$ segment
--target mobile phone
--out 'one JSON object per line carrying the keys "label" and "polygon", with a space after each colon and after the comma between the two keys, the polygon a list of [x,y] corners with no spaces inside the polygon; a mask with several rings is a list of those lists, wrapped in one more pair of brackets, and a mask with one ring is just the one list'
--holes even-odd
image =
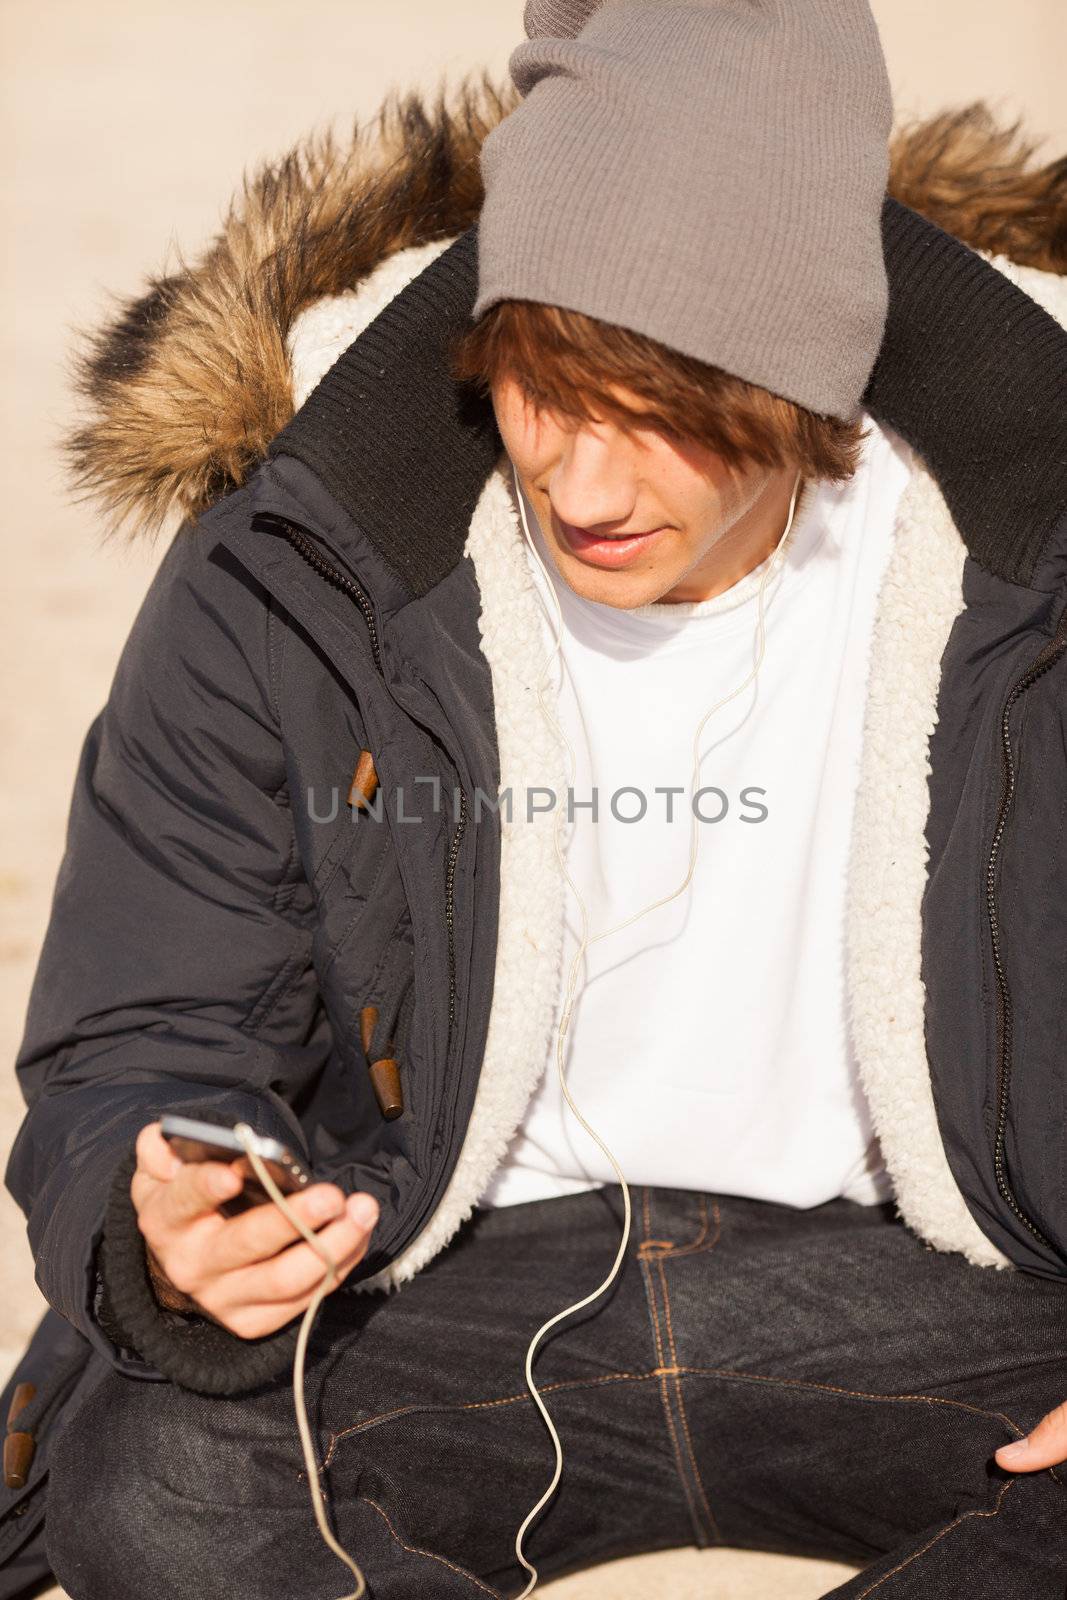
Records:
{"label": "mobile phone", "polygon": [[[236,1196],[220,1203],[217,1209],[225,1215],[236,1215],[256,1205],[270,1202],[271,1198],[256,1176],[243,1146],[230,1128],[167,1113],[161,1120],[161,1132],[177,1156],[184,1162],[218,1161],[229,1164],[240,1158],[238,1168],[245,1178],[243,1188]],[[273,1138],[257,1135],[254,1147],[284,1196],[297,1193],[314,1181],[312,1173],[288,1147]]]}

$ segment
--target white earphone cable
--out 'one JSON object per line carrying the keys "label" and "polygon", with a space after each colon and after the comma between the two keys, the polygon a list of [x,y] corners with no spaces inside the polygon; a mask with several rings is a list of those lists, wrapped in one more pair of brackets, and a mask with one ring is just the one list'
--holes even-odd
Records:
{"label": "white earphone cable", "polygon": [[[548,1488],[528,1513],[515,1536],[516,1557],[531,1577],[516,1600],[527,1600],[538,1583],[538,1573],[522,1552],[524,1533],[555,1493],[562,1473],[563,1454],[560,1438],[533,1378],[532,1365],[538,1345],[551,1328],[596,1300],[614,1281],[626,1253],[632,1216],[630,1191],[619,1164],[603,1140],[582,1116],[566,1085],[562,1050],[572,1014],[578,970],[589,946],[622,929],[683,893],[695,869],[699,843],[696,814],[691,806],[689,867],[677,889],[609,928],[589,938],[587,906],[569,872],[560,845],[560,809],[555,810],[553,839],[558,862],[580,908],[581,938],[569,971],[556,1046],[556,1062],[561,1090],[572,1113],[607,1158],[618,1177],[624,1200],[624,1224],[619,1246],[609,1274],[589,1295],[557,1312],[536,1331],[526,1353],[525,1372],[527,1385],[554,1442],[555,1468]],[[329,1525],[323,1488],[307,1415],[304,1382],[306,1353],[312,1325],[323,1300],[338,1283],[336,1263],[314,1234],[288,1204],[255,1147],[258,1138],[249,1124],[241,1123],[234,1128],[255,1173],[272,1201],[323,1261],[327,1272],[303,1313],[293,1363],[294,1407],[315,1519],[324,1543],[351,1570],[357,1586],[338,1600],[363,1600],[367,1587],[363,1571],[338,1542]],[[790,531],[801,480],[798,472],[784,530],[761,575],[757,599],[757,655],[753,668],[737,687],[709,708],[694,731],[691,789],[695,784],[700,764],[699,738],[710,716],[740,694],[757,676],[765,650],[764,588]],[[544,697],[544,685],[551,663],[562,650],[563,617],[556,590],[530,535],[522,493],[512,463],[516,493],[525,539],[547,582],[556,612],[555,644],[543,668],[537,686],[538,705],[567,752],[568,784],[574,784],[575,752]]]}
{"label": "white earphone cable", "polygon": [[336,1264],[320,1242],[287,1202],[255,1148],[256,1134],[247,1123],[235,1125],[234,1133],[241,1142],[257,1176],[273,1202],[300,1233],[328,1268],[326,1274],[303,1313],[293,1362],[293,1392],[297,1423],[315,1518],[322,1538],[335,1555],[350,1568],[357,1586],[338,1600],[362,1600],[366,1592],[366,1582],[362,1570],[335,1538],[326,1517],[325,1494],[307,1416],[304,1388],[304,1367],[311,1326],[322,1302],[338,1282]]}
{"label": "white earphone cable", "polygon": [[[696,813],[691,804],[689,867],[676,890],[649,904],[617,924],[589,937],[587,906],[568,870],[560,845],[560,808],[555,809],[553,837],[557,859],[577,902],[581,920],[581,936],[569,971],[556,1043],[556,1063],[561,1092],[575,1118],[600,1149],[616,1173],[623,1196],[624,1220],[619,1247],[607,1276],[591,1293],[553,1315],[535,1332],[526,1353],[525,1370],[526,1383],[552,1438],[555,1454],[555,1468],[548,1487],[523,1520],[514,1540],[517,1559],[531,1576],[515,1600],[528,1600],[538,1582],[537,1569],[527,1560],[522,1547],[526,1531],[554,1495],[562,1474],[563,1454],[558,1433],[532,1375],[533,1360],[538,1346],[547,1331],[599,1298],[617,1276],[628,1245],[632,1213],[629,1186],[614,1155],[580,1112],[567,1087],[563,1062],[564,1042],[571,1018],[578,970],[589,946],[617,932],[679,896],[689,884],[695,867],[699,845]],[[765,649],[764,591],[792,526],[802,476],[799,471],[793,488],[786,525],[762,572],[757,597],[757,655],[752,669],[734,690],[713,704],[702,717],[694,733],[690,791],[694,791],[700,764],[699,739],[709,717],[739,695],[757,677]],[[544,698],[544,683],[553,660],[562,650],[563,617],[556,589],[530,534],[523,494],[512,462],[513,481],[525,539],[543,575],[556,612],[555,642],[538,679],[537,694],[540,709],[566,750],[568,784],[573,785],[576,763],[574,750]]]}

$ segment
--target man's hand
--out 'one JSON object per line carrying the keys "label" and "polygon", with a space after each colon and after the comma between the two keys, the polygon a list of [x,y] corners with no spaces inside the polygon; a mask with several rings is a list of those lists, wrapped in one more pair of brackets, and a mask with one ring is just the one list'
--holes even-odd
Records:
{"label": "man's hand", "polygon": [[1067,1461],[1067,1401],[1048,1412],[1025,1439],[1000,1447],[994,1455],[1000,1467],[1013,1472],[1028,1472],[1042,1470]]}
{"label": "man's hand", "polygon": [[[244,1181],[235,1162],[183,1163],[171,1150],[157,1122],[144,1126],[136,1140],[137,1166],[131,1185],[131,1199],[136,1210],[157,1299],[173,1309],[195,1309],[242,1338],[255,1338],[277,1330],[305,1309],[326,1275],[325,1264],[274,1204],[262,1204],[229,1218],[216,1208],[241,1190]],[[336,1185],[318,1183],[286,1199],[337,1264],[338,1283],[363,1257],[378,1216],[377,1200],[365,1192],[346,1197]]]}

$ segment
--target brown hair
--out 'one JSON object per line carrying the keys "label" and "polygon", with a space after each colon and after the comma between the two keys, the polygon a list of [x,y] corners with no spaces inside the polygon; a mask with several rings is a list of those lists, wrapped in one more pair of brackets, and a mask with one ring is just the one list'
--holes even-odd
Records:
{"label": "brown hair", "polygon": [[[493,305],[454,345],[454,375],[486,391],[505,373],[517,379],[535,403],[576,418],[601,409],[621,422],[643,421],[707,445],[729,464],[797,465],[807,477],[844,481],[855,473],[863,437],[862,425],[816,414],[771,392],[630,331],[574,311],[535,302],[511,300]],[[1002,126],[985,101],[977,100],[928,118],[901,121],[891,138],[888,192],[977,250],[1003,254],[1020,263],[1059,274],[1067,271],[1067,156],[1037,166],[1032,161],[1039,142],[1024,137],[1021,119]],[[621,385],[639,396],[648,409],[634,412],[610,396],[612,385]]]}
{"label": "brown hair", "polygon": [[[819,414],[698,359],[681,354],[648,337],[570,309],[524,300],[505,300],[494,304],[452,343],[452,375],[486,393],[503,377],[514,377],[534,405],[573,418],[592,420],[595,410],[608,414],[622,425],[640,423],[707,445],[735,470],[753,462],[769,468],[793,466],[806,477],[842,481],[854,476],[864,435],[862,418],[851,423]],[[611,390],[620,385],[635,394],[644,405],[624,405]]]}

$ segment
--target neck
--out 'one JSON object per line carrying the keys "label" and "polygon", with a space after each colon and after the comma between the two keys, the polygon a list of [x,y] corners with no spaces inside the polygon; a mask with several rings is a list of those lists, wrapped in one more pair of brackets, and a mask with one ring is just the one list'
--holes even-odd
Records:
{"label": "neck", "polygon": [[660,597],[660,603],[690,603],[711,599],[729,590],[768,558],[778,546],[795,515],[804,487],[804,481],[791,466],[774,473],[757,499],[735,522],[715,547],[668,592]]}

